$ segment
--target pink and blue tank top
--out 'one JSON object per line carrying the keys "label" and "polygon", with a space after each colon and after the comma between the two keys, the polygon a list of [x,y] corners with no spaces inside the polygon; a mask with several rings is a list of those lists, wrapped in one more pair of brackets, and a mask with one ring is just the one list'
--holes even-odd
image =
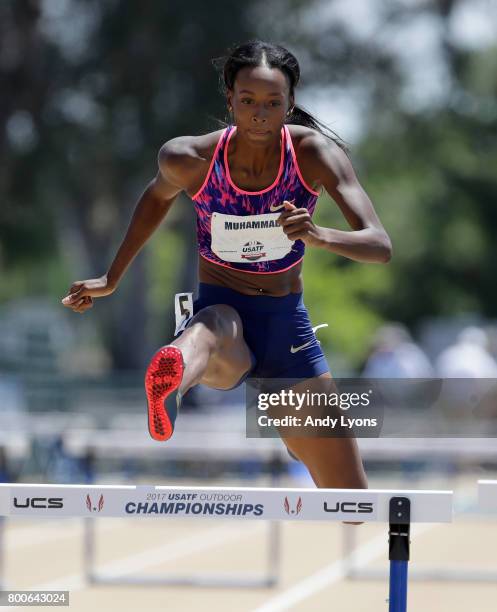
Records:
{"label": "pink and blue tank top", "polygon": [[311,189],[305,182],[300,172],[288,127],[284,125],[281,131],[281,156],[278,174],[272,185],[260,191],[251,192],[238,188],[233,182],[230,175],[227,156],[229,142],[236,130],[236,126],[229,126],[223,130],[217,145],[204,183],[193,197],[197,216],[197,236],[200,255],[210,262],[236,270],[261,274],[282,272],[299,263],[303,259],[305,246],[301,240],[290,241],[276,221],[284,208],[282,203],[286,200],[291,202],[298,208],[306,207],[312,216],[319,193]]}

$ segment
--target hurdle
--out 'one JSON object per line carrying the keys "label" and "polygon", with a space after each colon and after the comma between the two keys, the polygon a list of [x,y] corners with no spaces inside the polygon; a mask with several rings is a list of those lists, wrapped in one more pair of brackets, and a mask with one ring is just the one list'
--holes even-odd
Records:
{"label": "hurdle", "polygon": [[[430,581],[492,583],[497,582],[497,567],[489,569],[481,567],[463,568],[428,566],[424,568],[415,568],[409,571],[409,580]],[[355,580],[384,580],[388,574],[382,569],[365,568],[350,561],[356,548],[356,539],[354,531],[344,530],[343,537],[343,549],[344,567],[344,573],[347,578]],[[478,513],[493,515],[497,514],[497,480],[478,480]]]}
{"label": "hurdle", "polygon": [[[407,586],[410,545],[409,535],[411,523],[447,523],[452,521],[453,509],[453,491],[276,488],[184,486],[11,484],[0,484],[0,517],[59,518],[93,518],[116,517],[157,518],[191,518],[286,521],[384,522],[389,524],[390,591],[389,612],[405,612],[407,608]],[[178,576],[161,579],[160,584],[167,585],[177,584],[192,586],[197,584]],[[99,582],[114,583],[115,578],[101,576]],[[139,584],[149,584],[141,577]],[[200,583],[206,587],[205,579]],[[215,581],[209,585],[217,586]]]}
{"label": "hurdle", "polygon": [[493,514],[497,513],[497,480],[478,480],[478,505],[481,512],[485,514]]}
{"label": "hurdle", "polygon": [[[198,420],[183,419],[183,436],[172,439],[167,449],[168,462],[185,459],[206,462],[219,457],[232,460],[255,459],[262,461],[267,470],[267,483],[262,483],[257,486],[279,487],[284,468],[289,459],[289,455],[279,441],[271,439],[252,441],[246,438],[244,431],[235,431],[234,426],[228,433],[212,431],[207,438],[191,427],[198,425]],[[225,576],[194,575],[181,577],[181,584],[187,584],[191,586],[215,586],[221,588],[270,588],[279,582],[281,567],[281,522],[268,520],[265,525],[264,558],[264,571],[255,574],[251,572]],[[70,450],[80,456],[90,448],[98,455],[124,457],[132,450],[134,456],[150,456],[153,452],[163,456],[164,450],[150,444],[150,440],[125,431],[107,432],[94,432],[88,439],[82,438],[72,429],[67,435],[67,445]],[[88,583],[102,583],[101,573],[95,571],[97,539],[96,523],[90,519],[84,519],[83,564],[85,568],[85,576]],[[132,577],[115,578],[113,584],[130,585],[136,582]],[[149,579],[148,584],[164,585],[164,577]],[[178,584],[178,580],[174,579],[171,583]],[[185,423],[190,426],[185,432]]]}

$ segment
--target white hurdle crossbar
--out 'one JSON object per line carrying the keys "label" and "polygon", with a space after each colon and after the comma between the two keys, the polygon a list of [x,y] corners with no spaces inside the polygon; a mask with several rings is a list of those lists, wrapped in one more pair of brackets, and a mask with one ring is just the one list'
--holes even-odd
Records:
{"label": "white hurdle crossbar", "polygon": [[389,502],[392,497],[407,497],[411,503],[411,522],[452,522],[452,491],[397,490],[345,489],[311,489],[293,488],[121,485],[0,484],[0,516],[15,517],[119,517],[134,517],[231,518],[236,519],[389,522]]}
{"label": "white hurdle crossbar", "polygon": [[[391,523],[391,498],[402,498],[410,501],[410,522],[445,523],[453,521],[453,491],[338,489],[322,489],[188,486],[116,485],[0,484],[0,517],[58,518],[71,517],[93,518],[116,517],[157,518],[204,518],[209,519],[321,521],[374,522]],[[219,586],[219,579],[203,579],[199,581],[178,576],[164,579],[137,577],[135,584],[183,584],[191,586]],[[94,574],[95,581],[119,583],[119,577],[104,578]]]}

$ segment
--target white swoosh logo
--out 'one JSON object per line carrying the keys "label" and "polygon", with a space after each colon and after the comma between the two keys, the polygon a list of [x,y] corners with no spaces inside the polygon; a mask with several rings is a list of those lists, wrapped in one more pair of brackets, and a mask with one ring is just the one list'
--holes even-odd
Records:
{"label": "white swoosh logo", "polygon": [[[305,348],[311,344],[312,344],[313,340],[310,340],[304,344],[297,347],[291,346],[290,351],[293,354]],[[325,327],[328,327],[328,324],[324,323],[326,324],[321,324],[311,329],[315,335],[315,333],[319,328]],[[318,341],[318,344],[320,344],[320,341]]]}
{"label": "white swoosh logo", "polygon": [[[272,205],[270,206],[270,210],[271,212],[275,212],[283,208],[285,204],[284,203],[277,206]],[[295,204],[295,200],[290,201],[290,203],[294,205]]]}

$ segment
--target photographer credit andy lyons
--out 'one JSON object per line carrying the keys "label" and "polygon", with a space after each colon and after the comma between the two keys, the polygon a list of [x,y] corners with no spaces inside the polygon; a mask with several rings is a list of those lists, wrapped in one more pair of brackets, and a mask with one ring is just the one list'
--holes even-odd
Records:
{"label": "photographer credit andy lyons", "polygon": [[[372,390],[360,393],[312,393],[308,391],[300,393],[290,389],[271,393],[258,393],[257,398],[257,425],[263,428],[280,427],[311,430],[315,428],[328,428],[332,430],[351,430],[356,427],[363,428],[375,428],[379,425],[376,417],[353,416],[339,412],[370,407]],[[321,430],[318,435],[323,435]]]}

